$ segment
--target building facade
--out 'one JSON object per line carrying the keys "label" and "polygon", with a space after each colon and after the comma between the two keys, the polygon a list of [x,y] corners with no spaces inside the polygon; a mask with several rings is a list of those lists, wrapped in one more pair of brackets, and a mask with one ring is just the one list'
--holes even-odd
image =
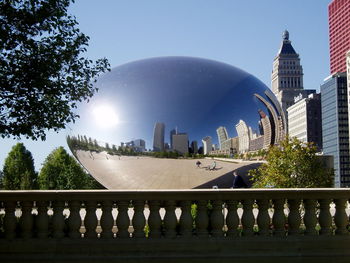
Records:
{"label": "building facade", "polygon": [[164,123],[156,122],[154,128],[153,145],[153,151],[158,152],[162,152],[165,150],[164,147],[164,141],[165,125]]}
{"label": "building facade", "polygon": [[180,154],[185,154],[189,152],[188,139],[188,135],[185,133],[178,133],[172,135],[172,139],[173,145],[172,150],[179,153]]}
{"label": "building facade", "polygon": [[203,147],[203,154],[209,154],[212,150],[212,140],[211,136],[207,136],[202,139]]}
{"label": "building facade", "polygon": [[270,145],[272,145],[273,142],[271,140],[272,136],[271,132],[272,133],[270,120],[267,116],[264,111],[260,110],[259,111],[260,119],[259,124],[260,128],[261,126],[260,133],[263,137],[263,143],[262,148],[264,149],[268,149]]}
{"label": "building facade", "polygon": [[198,153],[198,145],[197,141],[192,141],[191,144],[191,148],[190,146],[191,150],[191,153],[196,154]]}
{"label": "building facade", "polygon": [[303,69],[301,65],[299,56],[294,49],[289,38],[289,33],[287,30],[283,32],[281,46],[276,57],[275,58],[273,64],[273,68],[271,78],[272,83],[271,84],[272,90],[281,105],[284,112],[286,113],[287,108],[294,104],[294,97],[303,91]]}
{"label": "building facade", "polygon": [[350,187],[350,167],[349,144],[349,134],[348,111],[347,80],[345,73],[338,73],[329,76],[321,86],[321,100],[322,122],[323,152],[326,155],[332,155],[334,158],[335,180],[335,187]]}
{"label": "building facade", "polygon": [[328,5],[329,25],[329,34],[330,56],[330,70],[331,74],[339,72],[346,72],[346,53],[350,48],[350,0],[334,0]]}
{"label": "building facade", "polygon": [[219,145],[219,149],[221,150],[222,149],[222,145],[224,141],[228,140],[228,134],[226,128],[222,126],[218,127],[216,131],[217,133]]}
{"label": "building facade", "polygon": [[249,151],[250,135],[249,128],[243,120],[241,120],[235,125],[238,136],[238,141],[239,148],[238,152],[240,153],[244,153]]}
{"label": "building facade", "polygon": [[293,105],[287,109],[288,115],[288,120],[289,126],[288,133],[290,137],[295,137],[304,142],[313,142],[317,146],[318,150],[322,150],[322,126],[321,103],[321,94],[310,94],[307,98],[303,98],[298,101]]}
{"label": "building facade", "polygon": [[170,148],[173,148],[173,135],[177,134],[177,128],[173,129],[170,131]]}
{"label": "building facade", "polygon": [[[347,94],[349,99],[350,97],[350,49],[347,53],[346,61],[347,69],[346,68],[347,76]],[[350,101],[348,99],[348,117],[349,115],[348,119],[350,120]],[[349,122],[349,133],[350,131],[350,121]]]}

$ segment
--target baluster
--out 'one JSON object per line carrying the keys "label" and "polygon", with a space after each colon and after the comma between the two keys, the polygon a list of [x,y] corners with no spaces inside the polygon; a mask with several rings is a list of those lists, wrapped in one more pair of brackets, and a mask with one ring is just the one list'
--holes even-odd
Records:
{"label": "baluster", "polygon": [[208,216],[207,207],[208,201],[204,200],[201,200],[197,202],[197,216],[195,222],[196,220],[196,232],[198,237],[208,237],[208,230],[209,220]]}
{"label": "baluster", "polygon": [[37,231],[37,234],[38,238],[47,238],[49,234],[49,230],[48,229],[49,225],[49,221],[48,210],[49,202],[45,201],[37,201],[36,204],[37,204],[37,208],[38,214],[35,222],[35,226]]}
{"label": "baluster", "polygon": [[348,219],[345,211],[346,205],[346,199],[335,199],[334,201],[336,206],[336,210],[334,218],[334,220],[336,227],[335,234],[338,235],[343,235],[348,234],[346,227],[348,223]]}
{"label": "baluster", "polygon": [[164,219],[165,233],[165,237],[169,238],[173,238],[176,237],[177,233],[176,232],[176,228],[177,220],[175,212],[176,206],[176,202],[173,200],[168,200],[170,201],[166,201],[166,205],[165,209],[166,211]]}
{"label": "baluster", "polygon": [[118,230],[117,235],[119,237],[130,237],[128,230],[130,223],[130,219],[128,215],[128,213],[129,201],[121,201],[119,202],[118,203],[118,213],[116,221],[117,226]]}
{"label": "baluster", "polygon": [[161,219],[159,211],[160,207],[160,202],[158,201],[151,201],[149,202],[150,210],[150,214],[148,219],[148,223],[150,230],[150,232],[149,237],[156,238],[160,237],[161,235]]}
{"label": "baluster", "polygon": [[315,235],[317,234],[316,227],[317,222],[316,209],[316,200],[310,199],[306,199],[305,201],[304,199],[305,208],[304,223],[306,228],[305,233],[305,235]]}
{"label": "baluster", "polygon": [[269,205],[269,200],[265,199],[259,199],[261,200],[257,200],[258,208],[258,213],[257,222],[259,230],[259,235],[264,236],[266,236],[270,234],[270,228],[269,228],[271,221],[268,211]]}
{"label": "baluster", "polygon": [[180,226],[180,233],[182,237],[191,237],[192,235],[193,223],[193,219],[191,213],[191,201],[182,201],[181,203],[181,207]]}
{"label": "baluster", "polygon": [[113,202],[110,200],[106,200],[102,202],[102,214],[100,222],[102,230],[101,235],[102,238],[113,238],[114,234],[112,231],[114,221],[112,213]]}
{"label": "baluster", "polygon": [[144,212],[144,201],[142,200],[135,200],[137,201],[133,201],[134,209],[134,215],[132,221],[134,231],[132,236],[138,238],[145,237],[144,229],[146,221],[145,219]]}
{"label": "baluster", "polygon": [[20,226],[21,232],[20,236],[23,238],[27,239],[32,237],[33,235],[33,218],[32,214],[33,202],[31,201],[22,201],[21,204],[22,215],[20,219]]}
{"label": "baluster", "polygon": [[299,199],[289,199],[288,202],[289,206],[288,225],[288,235],[296,235],[300,234],[301,215],[300,214],[300,204],[301,200]]}
{"label": "baluster", "polygon": [[254,215],[253,212],[253,208],[254,200],[252,199],[246,199],[242,201],[243,205],[243,209],[242,220],[241,218],[243,228],[242,235],[248,236],[252,236],[254,233],[253,229],[255,221]]}
{"label": "baluster", "polygon": [[274,235],[280,236],[284,236],[285,234],[285,219],[284,208],[285,200],[283,199],[274,199],[273,201],[274,207],[274,211],[272,221],[274,228]]}
{"label": "baluster", "polygon": [[237,207],[238,201],[234,200],[227,200],[226,203],[228,211],[226,218],[226,220],[227,230],[226,235],[231,237],[232,236],[238,236],[239,234],[238,229],[239,221],[239,217],[237,211]]}
{"label": "baluster", "polygon": [[80,238],[81,236],[80,230],[81,224],[80,210],[81,206],[80,201],[75,201],[77,200],[73,201],[70,201],[69,204],[70,215],[68,219],[68,236],[71,238]]}
{"label": "baluster", "polygon": [[95,201],[87,201],[86,204],[86,215],[84,221],[84,225],[86,229],[86,231],[84,235],[84,237],[89,238],[96,238],[97,236],[96,229],[98,221],[97,218],[96,214],[96,210],[97,202]]}
{"label": "baluster", "polygon": [[319,223],[321,228],[320,231],[320,235],[329,235],[331,234],[332,226],[332,217],[330,211],[330,204],[331,200],[329,199],[321,199],[320,201],[319,199],[320,206]]}
{"label": "baluster", "polygon": [[213,237],[222,237],[223,235],[224,217],[222,207],[223,202],[219,200],[214,200],[212,203],[213,208],[210,219],[211,224],[212,228],[211,233]]}
{"label": "baluster", "polygon": [[53,203],[52,201],[53,211],[53,216],[52,220],[53,230],[53,237],[56,238],[63,238],[64,236],[64,229],[65,223],[63,214],[64,206],[64,202],[62,201],[54,201]]}
{"label": "baluster", "polygon": [[17,220],[15,215],[16,203],[15,201],[6,201],[4,206],[5,208],[4,225],[5,237],[8,239],[14,239],[16,236],[16,228]]}

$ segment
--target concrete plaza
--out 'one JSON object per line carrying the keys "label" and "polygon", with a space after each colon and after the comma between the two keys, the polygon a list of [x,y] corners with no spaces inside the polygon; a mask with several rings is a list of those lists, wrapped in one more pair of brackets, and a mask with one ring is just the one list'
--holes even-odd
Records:
{"label": "concrete plaza", "polygon": [[[82,165],[103,185],[109,189],[181,189],[204,188],[211,188],[214,186],[221,188],[231,188],[233,181],[232,171],[237,170],[241,175],[245,176],[249,170],[258,166],[258,163],[243,162],[239,163],[215,160],[216,166],[214,170],[206,169],[214,163],[213,159],[175,159],[157,158],[141,156],[122,156],[110,155],[104,152],[99,153],[84,151],[78,151],[77,156]],[[201,166],[197,168],[196,163],[198,160],[201,162]],[[245,177],[246,183],[250,181]]]}

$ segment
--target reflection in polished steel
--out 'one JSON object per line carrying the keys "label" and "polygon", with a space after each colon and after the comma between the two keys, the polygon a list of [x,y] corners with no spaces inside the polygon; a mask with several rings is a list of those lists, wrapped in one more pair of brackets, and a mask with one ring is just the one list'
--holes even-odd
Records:
{"label": "reflection in polished steel", "polygon": [[[271,91],[260,81],[248,73],[230,65],[206,59],[183,57],[163,57],[140,60],[117,67],[99,79],[97,86],[99,91],[88,104],[79,105],[80,120],[76,123],[67,139],[68,144],[73,153],[91,174],[106,187],[111,189],[130,188],[193,188],[207,185],[210,181],[219,185],[226,179],[226,184],[221,185],[229,187],[232,182],[228,175],[240,165],[205,159],[203,155],[232,157],[237,154],[259,151],[279,142],[285,135],[285,118],[280,106]],[[195,163],[199,160],[201,164],[197,167]]]}

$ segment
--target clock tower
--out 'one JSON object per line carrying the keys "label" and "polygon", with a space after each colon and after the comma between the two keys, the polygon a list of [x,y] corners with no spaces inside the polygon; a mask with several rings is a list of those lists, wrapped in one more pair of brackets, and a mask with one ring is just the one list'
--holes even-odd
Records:
{"label": "clock tower", "polygon": [[280,103],[285,113],[287,108],[294,104],[295,98],[300,97],[304,97],[308,93],[303,87],[303,69],[301,65],[299,56],[294,49],[289,38],[289,33],[286,29],[282,35],[282,43],[277,55],[274,60],[273,64],[273,68],[271,77],[272,83],[272,90],[275,95]]}

